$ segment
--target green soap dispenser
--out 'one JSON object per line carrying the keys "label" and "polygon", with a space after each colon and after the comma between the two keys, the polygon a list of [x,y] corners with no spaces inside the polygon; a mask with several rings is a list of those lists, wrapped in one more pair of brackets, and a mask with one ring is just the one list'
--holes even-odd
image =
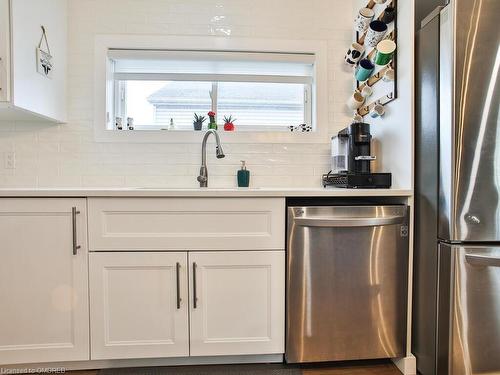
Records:
{"label": "green soap dispenser", "polygon": [[249,187],[250,177],[250,171],[247,170],[245,161],[243,160],[240,162],[242,163],[241,168],[237,173],[238,187]]}

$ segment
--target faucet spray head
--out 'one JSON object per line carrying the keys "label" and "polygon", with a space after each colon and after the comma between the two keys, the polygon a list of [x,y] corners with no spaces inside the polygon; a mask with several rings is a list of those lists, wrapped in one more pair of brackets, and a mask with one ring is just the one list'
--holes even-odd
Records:
{"label": "faucet spray head", "polygon": [[225,155],[223,151],[222,146],[216,146],[216,156],[219,160],[220,159],[225,157]]}

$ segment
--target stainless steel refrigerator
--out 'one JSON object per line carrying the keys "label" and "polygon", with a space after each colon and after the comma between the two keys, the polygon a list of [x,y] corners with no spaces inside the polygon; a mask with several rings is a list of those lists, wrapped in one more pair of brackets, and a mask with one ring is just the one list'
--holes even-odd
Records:
{"label": "stainless steel refrigerator", "polygon": [[422,375],[500,374],[500,122],[499,118],[500,12],[500,0],[452,0],[446,6],[437,9],[426,18],[417,34],[416,121],[416,199],[413,328],[412,352],[417,356],[417,368]]}

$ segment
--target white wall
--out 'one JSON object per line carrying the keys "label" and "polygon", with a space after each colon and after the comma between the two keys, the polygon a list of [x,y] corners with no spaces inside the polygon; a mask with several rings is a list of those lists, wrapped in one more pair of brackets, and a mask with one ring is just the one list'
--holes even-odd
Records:
{"label": "white wall", "polygon": [[[373,119],[369,116],[365,116],[365,121],[371,124],[372,135],[381,143],[377,152],[378,161],[377,166],[382,171],[389,171],[393,173],[393,183],[395,187],[412,188],[413,164],[413,98],[414,30],[414,21],[413,0],[399,0],[398,5],[397,61],[397,85],[398,99],[386,105],[386,114],[382,117]],[[374,86],[374,95],[369,99],[375,99],[381,96],[377,91],[377,85],[384,86],[383,81]],[[358,7],[364,6],[366,1],[358,0]]]}
{"label": "white wall", "polygon": [[[254,0],[250,2],[245,0],[68,0],[69,20],[69,68],[68,124],[57,126],[11,123],[0,124],[0,152],[15,151],[17,164],[15,170],[7,169],[0,162],[0,187],[75,187],[80,186],[113,187],[138,186],[195,187],[200,159],[200,144],[119,144],[95,142],[93,132],[93,68],[94,38],[96,34],[126,33],[131,34],[207,35],[241,37],[326,40],[328,45],[329,133],[333,134],[349,123],[350,119],[346,112],[345,102],[352,88],[351,74],[342,68],[343,57],[352,38],[352,16],[356,0],[339,2],[328,0]],[[235,175],[240,159],[245,159],[252,174],[252,186],[320,187],[320,176],[330,168],[330,150],[329,139],[320,144],[225,144],[227,158],[216,161],[211,151],[209,157],[210,184],[214,187],[236,186]]]}

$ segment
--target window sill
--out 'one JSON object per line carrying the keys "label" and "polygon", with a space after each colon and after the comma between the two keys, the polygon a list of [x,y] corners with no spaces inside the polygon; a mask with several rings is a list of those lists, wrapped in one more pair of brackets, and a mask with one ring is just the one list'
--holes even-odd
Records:
{"label": "window sill", "polygon": [[[200,143],[206,130],[198,131],[168,131],[162,130],[136,131],[96,130],[95,136],[96,142],[138,143]],[[302,133],[292,132],[251,132],[247,131],[237,132],[228,132],[218,130],[222,142],[227,143],[324,143],[329,141],[328,133],[323,132],[306,132]]]}

